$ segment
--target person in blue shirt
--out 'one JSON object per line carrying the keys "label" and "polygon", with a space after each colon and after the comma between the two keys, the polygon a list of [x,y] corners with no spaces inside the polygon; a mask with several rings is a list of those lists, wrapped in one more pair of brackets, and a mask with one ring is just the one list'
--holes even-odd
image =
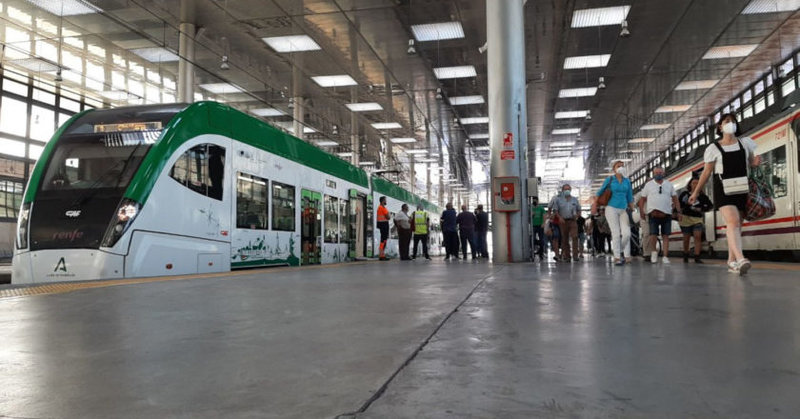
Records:
{"label": "person in blue shirt", "polygon": [[[600,197],[607,187],[611,189],[611,197],[605,209],[605,214],[611,231],[612,249],[615,265],[623,265],[631,260],[630,245],[631,232],[628,214],[628,209],[632,210],[634,201],[631,182],[627,175],[627,171],[624,162],[615,159],[612,164],[613,175],[606,179],[602,186],[596,193],[596,197]],[[596,214],[596,204],[592,212]]]}
{"label": "person in blue shirt", "polygon": [[459,247],[458,243],[457,222],[457,214],[451,202],[446,203],[446,209],[441,215],[440,220],[446,253],[445,260],[448,260],[451,256],[456,259],[458,259],[458,253]]}

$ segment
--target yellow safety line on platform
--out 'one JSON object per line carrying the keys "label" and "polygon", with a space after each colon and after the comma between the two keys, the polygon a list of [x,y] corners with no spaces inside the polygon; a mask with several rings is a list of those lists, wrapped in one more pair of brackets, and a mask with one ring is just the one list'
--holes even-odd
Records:
{"label": "yellow safety line on platform", "polygon": [[212,278],[234,279],[238,277],[268,273],[284,272],[288,270],[298,271],[334,267],[344,265],[361,265],[369,262],[364,261],[360,262],[350,262],[322,265],[315,265],[296,267],[278,267],[217,273],[152,277],[125,279],[102,280],[89,282],[72,282],[54,283],[25,287],[0,290],[0,299],[4,298],[24,296],[59,294],[88,289],[101,288],[124,285],[132,285],[166,281]]}

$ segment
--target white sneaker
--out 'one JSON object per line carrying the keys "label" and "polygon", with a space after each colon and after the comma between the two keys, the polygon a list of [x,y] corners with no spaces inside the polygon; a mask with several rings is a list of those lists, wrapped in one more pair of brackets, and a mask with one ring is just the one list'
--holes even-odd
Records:
{"label": "white sneaker", "polygon": [[738,269],[740,275],[744,275],[748,272],[751,267],[751,262],[747,259],[746,258],[739,261],[737,261]]}
{"label": "white sneaker", "polygon": [[658,259],[658,252],[654,251],[652,252],[651,253],[651,263],[657,263]]}
{"label": "white sneaker", "polygon": [[729,262],[728,263],[728,272],[733,273],[739,273],[739,264],[735,261],[731,261]]}
{"label": "white sneaker", "polygon": [[663,257],[662,259],[662,263],[665,264],[670,264],[670,259],[669,261],[668,257]]}

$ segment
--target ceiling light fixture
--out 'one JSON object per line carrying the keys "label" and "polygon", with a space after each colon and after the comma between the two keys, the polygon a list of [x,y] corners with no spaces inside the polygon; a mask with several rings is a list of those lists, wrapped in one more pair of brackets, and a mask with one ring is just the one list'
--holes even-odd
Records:
{"label": "ceiling light fixture", "polygon": [[437,88],[436,90],[436,94],[435,98],[438,100],[442,100],[443,99],[442,90],[441,88]]}
{"label": "ceiling light fixture", "polygon": [[363,166],[374,166],[375,164],[375,162],[369,161],[362,161],[358,163],[360,164],[358,165]]}
{"label": "ceiling light fixture", "polygon": [[581,56],[567,57],[564,62],[563,69],[580,69],[591,68],[606,67],[610,60],[611,54],[603,54],[601,55],[595,55]]}
{"label": "ceiling light fixture", "polygon": [[427,24],[413,25],[411,27],[413,33],[416,40],[420,42],[435,41],[464,38],[464,33],[461,23],[457,21],[453,21],[451,22],[447,22]]}
{"label": "ceiling light fixture", "polygon": [[554,129],[552,132],[553,135],[577,134],[582,130],[579,128],[567,128],[565,129]]}
{"label": "ceiling light fixture", "polygon": [[625,38],[630,37],[631,33],[628,27],[628,23],[626,19],[621,22],[621,26],[620,37]]}
{"label": "ceiling light fixture", "polygon": [[206,84],[200,84],[199,87],[204,90],[208,91],[209,93],[216,94],[225,94],[240,93],[244,93],[243,89],[236,85],[231,84],[227,83],[210,83]]}
{"label": "ceiling light fixture", "polygon": [[465,118],[461,118],[460,120],[461,124],[465,125],[476,124],[485,124],[489,123],[489,118],[487,117],[469,117]]}
{"label": "ceiling light fixture", "polygon": [[379,130],[398,129],[402,128],[401,124],[400,124],[396,122],[387,122],[383,123],[375,123],[371,124],[372,127]]}
{"label": "ceiling light fixture", "polygon": [[777,13],[775,12],[792,12],[800,8],[800,1],[796,0],[752,0],[745,8],[741,14]]}
{"label": "ceiling light fixture", "polygon": [[559,98],[569,98],[582,97],[593,96],[596,94],[598,87],[590,87],[588,88],[584,88],[562,89],[559,92]]}
{"label": "ceiling light fixture", "polygon": [[605,78],[602,76],[599,77],[598,85],[597,89],[606,89]]}
{"label": "ceiling light fixture", "polygon": [[78,0],[63,0],[59,1],[47,0],[26,0],[30,3],[56,16],[68,16],[88,14],[97,13],[101,10],[82,1]]}
{"label": "ceiling light fixture", "polygon": [[373,102],[365,102],[363,103],[349,103],[344,105],[351,111],[353,112],[357,112],[378,111],[383,110],[383,107],[379,103]]}
{"label": "ceiling light fixture", "polygon": [[450,98],[450,102],[452,106],[468,105],[481,104],[485,103],[483,96],[479,95],[475,95],[471,96],[459,96]]}
{"label": "ceiling light fixture", "polygon": [[439,67],[433,69],[437,79],[452,79],[459,78],[476,77],[477,75],[476,71],[474,66],[469,65],[467,66]]}
{"label": "ceiling light fixture", "polygon": [[227,55],[223,55],[221,58],[220,70],[224,70],[222,71],[229,70],[230,68],[230,66],[228,62],[228,57]]}
{"label": "ceiling light fixture", "polygon": [[415,48],[415,44],[414,39],[409,39],[408,42],[407,54],[410,55],[415,55],[417,52]]}
{"label": "ceiling light fixture", "polygon": [[639,129],[642,130],[659,130],[668,128],[671,124],[647,124],[649,125],[644,125]]}
{"label": "ceiling light fixture", "polygon": [[322,141],[317,141],[316,144],[321,147],[325,147],[336,146],[340,145],[335,141],[327,140],[320,140]]}
{"label": "ceiling light fixture", "polygon": [[694,90],[709,89],[714,87],[720,80],[697,80],[695,81],[686,81],[682,82],[675,87],[675,91],[688,90]]}
{"label": "ceiling light fixture", "polygon": [[340,157],[351,157],[355,154],[352,152],[340,152],[335,154]]}
{"label": "ceiling light fixture", "polygon": [[585,119],[586,121],[590,121],[592,120],[591,111],[587,109]]}
{"label": "ceiling light fixture", "polygon": [[416,139],[412,137],[399,137],[397,138],[391,138],[390,141],[395,144],[399,144],[414,143],[416,142]]}
{"label": "ceiling light fixture", "polygon": [[250,112],[256,116],[265,117],[274,117],[287,115],[282,111],[275,108],[260,108],[258,109],[251,109]]}
{"label": "ceiling light fixture", "polygon": [[630,10],[631,5],[624,5],[622,6],[608,7],[602,8],[582,9],[574,11],[571,26],[573,28],[578,28],[613,25],[621,24],[626,18]]}
{"label": "ceiling light fixture", "polygon": [[563,119],[580,118],[584,118],[589,114],[589,110],[580,110],[578,111],[563,111],[555,113],[555,119]]}
{"label": "ceiling light fixture", "polygon": [[321,87],[337,87],[350,86],[357,85],[357,83],[351,76],[347,75],[333,75],[329,76],[315,76],[310,78]]}
{"label": "ceiling light fixture", "polygon": [[153,63],[172,62],[179,61],[180,57],[175,53],[163,47],[151,47],[147,48],[132,49],[131,52],[148,61]]}
{"label": "ceiling light fixture", "polygon": [[474,133],[476,134],[471,134],[468,136],[469,138],[474,140],[483,139],[488,139],[489,137],[489,133]]}
{"label": "ceiling light fixture", "polygon": [[667,105],[659,107],[655,111],[655,113],[661,113],[680,112],[684,112],[689,109],[693,105]]}
{"label": "ceiling light fixture", "polygon": [[635,138],[628,140],[628,143],[632,144],[643,143],[650,143],[656,140],[654,139],[656,138],[649,137],[651,138]]}
{"label": "ceiling light fixture", "polygon": [[409,149],[405,150],[406,154],[415,155],[419,155],[428,154],[428,150],[424,149]]}
{"label": "ceiling light fixture", "polygon": [[759,46],[756,44],[748,44],[746,45],[741,45],[719,46],[710,48],[703,57],[703,59],[720,59],[744,57],[748,55]]}
{"label": "ceiling light fixture", "polygon": [[266,37],[261,39],[270,46],[274,50],[279,53],[290,53],[307,51],[320,50],[321,48],[314,40],[307,35],[294,35],[290,36]]}

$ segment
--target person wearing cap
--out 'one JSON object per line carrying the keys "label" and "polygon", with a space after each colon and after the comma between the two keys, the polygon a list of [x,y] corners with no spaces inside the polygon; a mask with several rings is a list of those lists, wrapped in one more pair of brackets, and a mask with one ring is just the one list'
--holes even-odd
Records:
{"label": "person wearing cap", "polygon": [[416,211],[414,212],[412,220],[412,228],[414,232],[414,239],[412,259],[416,259],[418,247],[418,243],[422,242],[423,256],[424,254],[425,259],[430,260],[428,249],[428,243],[429,221],[428,215],[421,204],[419,204]]}
{"label": "person wearing cap", "polygon": [[[611,188],[611,197],[605,209],[605,215],[611,231],[611,245],[615,265],[620,266],[630,261],[630,244],[631,230],[627,211],[632,210],[634,201],[631,182],[627,175],[627,171],[624,162],[620,160],[614,160],[611,167],[614,174],[606,179],[601,187],[596,193],[596,197],[600,197],[606,188]],[[596,200],[592,212],[596,214]]]}
{"label": "person wearing cap", "polygon": [[553,214],[557,215],[560,220],[561,240],[562,255],[561,260],[568,262],[573,256],[575,261],[579,261],[578,228],[577,219],[580,213],[580,205],[577,198],[571,196],[571,186],[565,183],[562,187],[562,193],[553,200],[553,204],[549,211]]}

